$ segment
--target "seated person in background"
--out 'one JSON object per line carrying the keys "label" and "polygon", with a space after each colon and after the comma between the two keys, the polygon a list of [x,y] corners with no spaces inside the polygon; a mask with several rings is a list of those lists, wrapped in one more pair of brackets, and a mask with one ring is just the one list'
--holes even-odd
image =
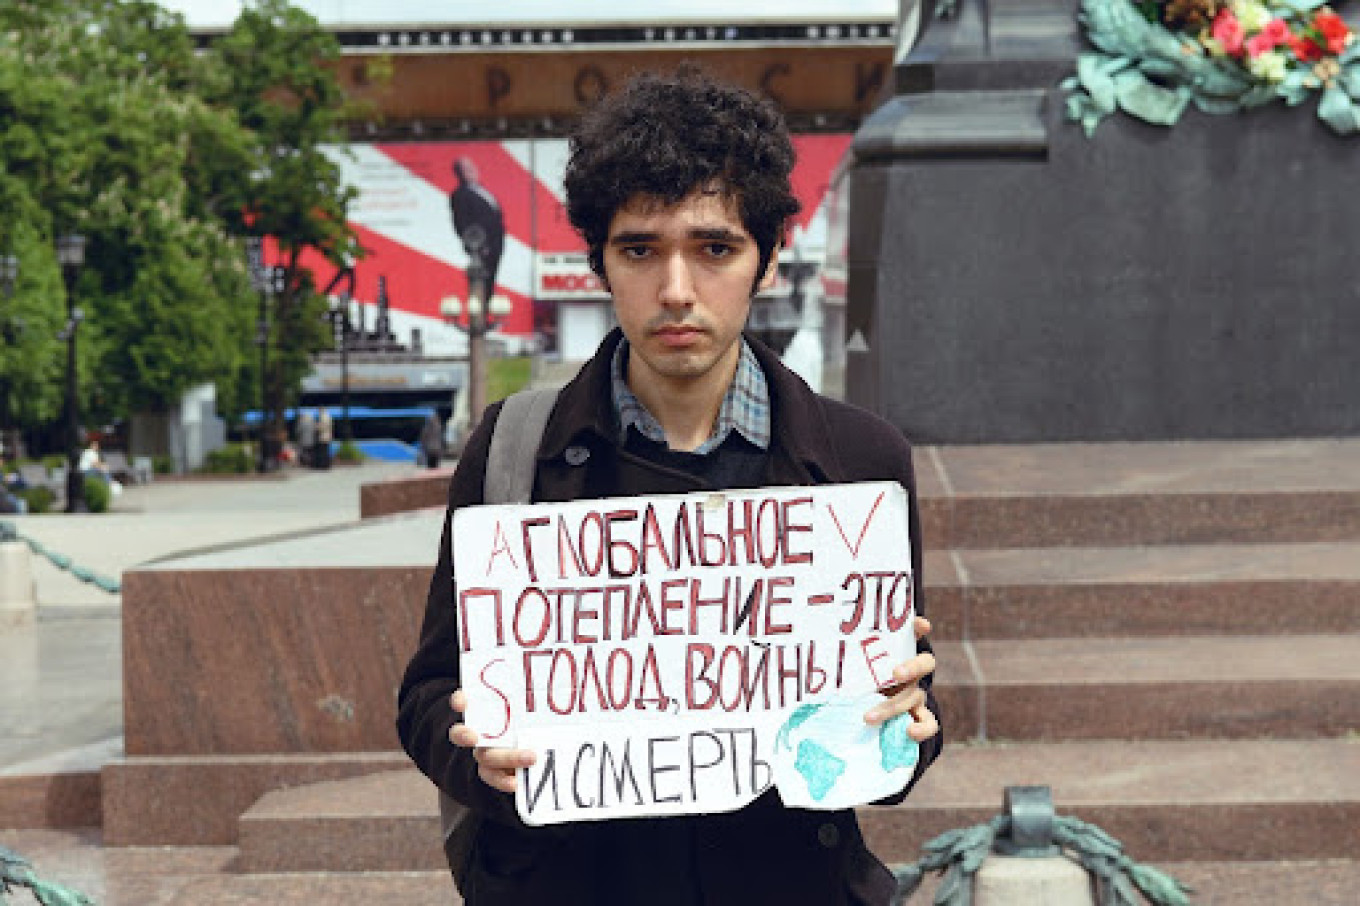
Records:
{"label": "seated person in background", "polygon": [[100,447],[98,439],[91,439],[79,459],[77,469],[86,479],[94,478],[108,484],[113,496],[118,496],[123,491],[121,483],[113,479],[100,453]]}

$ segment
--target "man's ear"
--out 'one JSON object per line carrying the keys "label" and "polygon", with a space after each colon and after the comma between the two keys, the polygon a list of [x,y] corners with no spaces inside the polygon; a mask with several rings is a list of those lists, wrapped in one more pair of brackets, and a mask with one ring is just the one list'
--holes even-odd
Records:
{"label": "man's ear", "polygon": [[778,270],[779,254],[783,244],[777,242],[772,249],[770,257],[764,272],[761,276],[757,287],[757,291],[762,291],[770,289],[776,281]]}

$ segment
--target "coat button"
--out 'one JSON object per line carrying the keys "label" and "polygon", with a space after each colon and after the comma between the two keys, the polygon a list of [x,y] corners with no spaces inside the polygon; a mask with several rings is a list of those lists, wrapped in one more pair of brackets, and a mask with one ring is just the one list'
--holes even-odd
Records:
{"label": "coat button", "polygon": [[579,466],[585,463],[589,459],[590,452],[587,447],[579,445],[573,445],[566,448],[564,455],[567,463],[572,466]]}
{"label": "coat button", "polygon": [[838,827],[833,823],[828,822],[821,825],[818,829],[817,835],[819,843],[824,847],[829,849],[837,846],[840,839],[840,832]]}

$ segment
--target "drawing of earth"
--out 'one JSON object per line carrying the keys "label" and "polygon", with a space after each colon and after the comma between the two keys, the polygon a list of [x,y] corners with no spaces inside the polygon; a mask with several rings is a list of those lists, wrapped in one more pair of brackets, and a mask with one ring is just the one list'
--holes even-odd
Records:
{"label": "drawing of earth", "polygon": [[917,763],[919,746],[905,734],[912,718],[903,714],[876,728],[863,722],[864,713],[883,699],[876,693],[851,699],[804,705],[795,709],[777,733],[774,749],[775,778],[786,805],[811,808],[839,808],[880,798],[899,790]]}

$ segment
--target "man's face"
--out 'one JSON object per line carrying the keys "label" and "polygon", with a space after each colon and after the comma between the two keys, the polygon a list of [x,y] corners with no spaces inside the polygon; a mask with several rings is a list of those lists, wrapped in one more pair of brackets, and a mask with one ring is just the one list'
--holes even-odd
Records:
{"label": "man's face", "polygon": [[[740,219],[734,200],[725,194],[696,191],[675,205],[665,206],[653,199],[637,197],[618,210],[612,221],[603,255],[604,269],[618,321],[631,346],[627,378],[634,391],[648,382],[669,384],[674,391],[702,385],[725,389],[734,372],[740,352],[739,336],[747,318],[759,260],[758,246]],[[762,289],[774,282],[775,255],[759,284]]]}

